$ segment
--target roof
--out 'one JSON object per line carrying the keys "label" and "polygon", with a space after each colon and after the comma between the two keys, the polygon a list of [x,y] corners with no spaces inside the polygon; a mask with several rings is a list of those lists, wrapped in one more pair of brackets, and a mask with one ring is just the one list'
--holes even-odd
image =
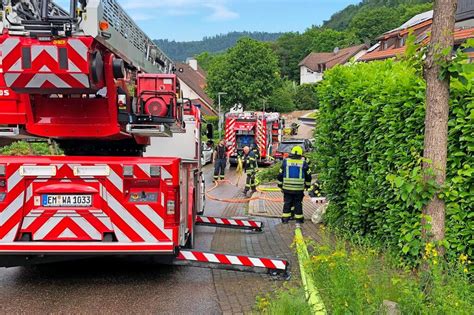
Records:
{"label": "roof", "polygon": [[215,111],[212,107],[213,101],[207,94],[204,90],[206,86],[206,75],[203,69],[202,70],[199,66],[197,71],[192,68],[192,67],[185,63],[177,63],[175,67],[179,70],[176,73],[179,79],[181,80],[199,96],[206,104],[202,104],[208,106],[211,110],[215,112]]}
{"label": "roof", "polygon": [[312,52],[302,60],[299,64],[299,66],[304,66],[314,71],[318,71],[318,65],[325,64],[327,69],[334,67],[335,65],[344,64],[346,63],[353,57],[362,50],[367,49],[367,45],[363,44],[362,45],[354,46],[342,49],[341,49],[336,53],[333,52],[329,53],[328,52],[318,53]]}
{"label": "roof", "polygon": [[396,57],[399,55],[404,54],[405,50],[406,50],[406,46],[401,47],[393,49],[381,50],[374,50],[364,55],[360,58],[360,61],[368,61],[386,59]]}
{"label": "roof", "polygon": [[385,33],[391,33],[395,31],[402,30],[409,28],[413,26],[424,22],[432,19],[433,17],[433,10],[430,10],[416,15],[406,22],[399,27],[391,31]]}
{"label": "roof", "polygon": [[[384,50],[378,50],[380,44],[373,47],[364,55],[360,58],[360,61],[368,61],[386,59],[396,57],[404,53],[406,49],[406,46],[401,47],[397,48],[392,48]],[[455,45],[457,45],[469,38],[474,38],[474,28],[460,28],[454,31],[454,37]],[[430,37],[429,38],[430,28],[418,36],[416,42],[426,46],[429,43]]]}

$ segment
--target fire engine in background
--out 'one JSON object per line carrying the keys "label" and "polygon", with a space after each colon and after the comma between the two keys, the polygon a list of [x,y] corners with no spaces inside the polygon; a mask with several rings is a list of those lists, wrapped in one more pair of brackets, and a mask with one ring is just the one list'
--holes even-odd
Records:
{"label": "fire engine in background", "polygon": [[253,112],[241,111],[239,112],[230,112],[225,115],[225,139],[229,152],[229,160],[232,165],[237,164],[238,155],[241,154],[244,147],[249,146],[250,148],[257,147],[260,155],[259,164],[268,165],[273,163],[272,155],[277,148],[282,139],[283,120],[281,118],[279,113]]}
{"label": "fire engine in background", "polygon": [[192,250],[196,224],[261,231],[263,224],[257,221],[224,219],[202,216],[204,191],[200,161],[201,141],[201,112],[188,101],[179,98],[180,92],[172,61],[143,33],[115,0],[71,0],[69,13],[47,0],[28,0],[24,1],[3,1],[0,5],[2,20],[0,42],[2,68],[0,85],[4,83],[0,104],[1,138],[18,139],[22,136],[44,137],[57,140],[67,156],[44,157],[0,157],[0,266],[12,266],[107,254],[149,255],[162,261],[177,264],[189,264],[239,269],[253,268],[285,274],[289,265],[286,260],[213,253]]}

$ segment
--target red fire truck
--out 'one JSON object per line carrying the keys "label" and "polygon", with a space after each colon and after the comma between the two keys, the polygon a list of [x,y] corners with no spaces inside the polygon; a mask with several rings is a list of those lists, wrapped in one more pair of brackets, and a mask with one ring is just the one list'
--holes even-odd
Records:
{"label": "red fire truck", "polygon": [[12,266],[98,255],[153,255],[163,262],[235,269],[254,269],[287,274],[288,264],[287,260],[214,253],[193,250],[196,224],[261,231],[263,224],[257,221],[207,217],[202,215],[204,194],[200,157],[201,113],[190,101],[180,97],[179,83],[173,72],[173,63],[137,26],[115,0],[71,0],[69,13],[47,0],[27,1],[4,1],[0,8],[2,19],[0,42],[1,61],[0,84],[5,83],[0,101],[1,138],[17,139],[22,135],[54,139],[65,152],[65,156],[16,157],[0,156],[0,266]]}
{"label": "red fire truck", "polygon": [[272,156],[282,138],[283,121],[278,113],[254,112],[239,111],[241,112],[230,112],[225,115],[225,138],[229,151],[229,160],[231,164],[236,164],[238,156],[242,151],[245,146],[254,147],[258,148],[260,157],[259,163],[265,165],[273,164]]}

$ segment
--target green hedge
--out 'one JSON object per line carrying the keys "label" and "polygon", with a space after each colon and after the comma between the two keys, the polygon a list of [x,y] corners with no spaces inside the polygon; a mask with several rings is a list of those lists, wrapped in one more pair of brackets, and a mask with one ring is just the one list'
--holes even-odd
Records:
{"label": "green hedge", "polygon": [[[425,83],[419,70],[407,61],[385,61],[358,64],[335,68],[325,73],[325,79],[319,87],[320,114],[316,132],[316,156],[317,168],[327,194],[331,201],[326,218],[329,224],[348,235],[360,235],[400,253],[405,262],[415,264],[419,262],[424,246],[421,240],[421,210],[431,196],[430,190],[422,184],[421,164],[422,160],[425,106]],[[452,84],[452,95],[449,128],[449,153],[447,186],[443,195],[447,203],[447,226],[448,257],[454,260],[461,254],[474,255],[474,108],[472,79],[465,86],[455,79]]]}

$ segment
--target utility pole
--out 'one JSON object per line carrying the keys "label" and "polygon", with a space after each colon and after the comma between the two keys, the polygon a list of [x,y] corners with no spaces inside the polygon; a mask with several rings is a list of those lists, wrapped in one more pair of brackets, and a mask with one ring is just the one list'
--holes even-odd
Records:
{"label": "utility pole", "polygon": [[[442,186],[445,182],[446,178],[448,135],[449,102],[450,92],[450,78],[448,73],[445,77],[440,78],[442,64],[447,64],[451,62],[452,54],[443,55],[442,52],[452,48],[454,43],[454,35],[455,17],[457,6],[457,0],[434,0],[434,11],[430,42],[425,63],[426,95],[426,107],[425,126],[423,162],[424,178],[425,182],[435,180],[438,185]],[[445,202],[438,197],[438,193],[435,193],[432,200],[423,209],[424,218],[422,222],[423,228],[423,236],[425,240],[435,242],[443,240],[445,236]],[[425,217],[431,217],[431,228],[425,229],[426,223]],[[443,254],[444,249],[440,247],[440,254]]]}
{"label": "utility pole", "polygon": [[222,136],[222,122],[221,105],[221,95],[227,95],[227,93],[223,92],[218,92],[218,126],[219,142]]}

